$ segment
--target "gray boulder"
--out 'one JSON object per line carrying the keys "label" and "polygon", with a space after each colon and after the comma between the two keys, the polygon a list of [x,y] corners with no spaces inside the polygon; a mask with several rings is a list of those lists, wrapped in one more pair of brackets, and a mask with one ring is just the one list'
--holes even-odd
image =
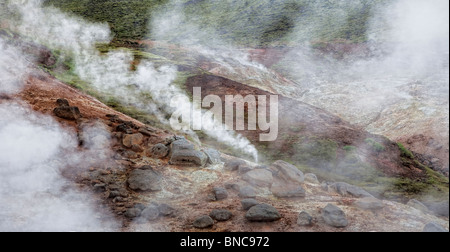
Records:
{"label": "gray boulder", "polygon": [[338,207],[332,204],[328,204],[325,208],[322,209],[322,216],[326,224],[332,226],[332,227],[341,228],[345,227],[348,225],[348,221],[344,212]]}
{"label": "gray boulder", "polygon": [[247,220],[254,222],[272,222],[281,219],[281,216],[277,209],[272,206],[265,204],[261,204],[254,206],[249,209],[245,216]]}
{"label": "gray boulder", "polygon": [[243,180],[244,180],[251,184],[255,186],[264,187],[269,187],[272,185],[273,181],[273,176],[271,172],[267,170],[261,169],[255,169],[243,175]]}
{"label": "gray boulder", "polygon": [[376,210],[380,210],[384,208],[385,206],[383,202],[373,197],[366,197],[368,198],[363,198],[354,202],[354,205],[358,208],[365,210],[371,210],[375,211]]}
{"label": "gray boulder", "polygon": [[442,226],[436,223],[432,222],[430,223],[429,223],[424,227],[423,232],[435,233],[442,232],[450,232],[447,230]]}
{"label": "gray boulder", "polygon": [[302,198],[306,197],[306,192],[303,187],[299,185],[295,185],[290,183],[286,183],[277,178],[278,179],[275,179],[273,185],[272,183],[271,191],[273,195],[279,198]]}
{"label": "gray boulder", "polygon": [[171,153],[170,164],[174,165],[191,166],[205,166],[208,159],[207,155],[203,152],[196,150],[193,144],[184,139],[174,141],[171,145]]}
{"label": "gray boulder", "polygon": [[254,169],[248,165],[240,165],[238,169],[239,174],[244,174]]}
{"label": "gray boulder", "polygon": [[279,160],[273,163],[270,168],[273,172],[275,177],[276,177],[288,183],[292,183],[298,185],[303,183],[305,179],[305,178],[304,174],[295,166],[284,161]]}
{"label": "gray boulder", "polygon": [[308,213],[304,211],[303,211],[299,214],[298,218],[297,223],[299,226],[311,226],[313,223],[313,217]]}
{"label": "gray boulder", "polygon": [[241,203],[243,210],[248,210],[254,206],[261,204],[256,200],[254,199],[243,199],[241,202]]}
{"label": "gray boulder", "polygon": [[208,160],[207,161],[208,163],[213,165],[216,164],[220,164],[221,162],[221,154],[220,152],[216,150],[211,148],[208,148],[203,150],[203,151],[206,155]]}
{"label": "gray boulder", "polygon": [[427,207],[422,203],[419,201],[415,199],[411,199],[407,204],[409,206],[421,211],[421,212],[426,213],[428,212],[428,207]]}
{"label": "gray boulder", "polygon": [[133,171],[132,171],[129,176],[128,181],[127,181],[129,186],[132,190],[149,191],[159,191],[162,189],[160,183],[162,176],[156,172],[152,169],[142,170],[144,169],[137,169]]}
{"label": "gray boulder", "polygon": [[308,173],[306,174],[305,175],[305,181],[306,181],[313,184],[320,184],[320,183],[316,175],[312,173]]}
{"label": "gray boulder", "polygon": [[246,165],[246,162],[242,160],[234,159],[232,160],[227,160],[229,161],[225,162],[224,169],[227,171],[236,171],[238,170],[240,165]]}
{"label": "gray boulder", "polygon": [[137,208],[131,208],[127,210],[124,214],[125,217],[132,219],[140,216],[142,211],[141,209]]}
{"label": "gray boulder", "polygon": [[216,209],[212,211],[209,216],[215,220],[220,221],[227,221],[231,219],[232,218],[232,214],[229,210],[223,209]]}
{"label": "gray boulder", "polygon": [[228,193],[226,189],[225,188],[217,187],[213,189],[213,190],[216,200],[221,201],[219,200],[224,200],[224,199],[228,198]]}
{"label": "gray boulder", "polygon": [[342,196],[352,196],[358,198],[373,197],[372,195],[363,189],[359,187],[343,182],[336,182],[338,183],[334,183],[329,186]]}
{"label": "gray boulder", "polygon": [[214,221],[210,216],[204,215],[206,216],[201,216],[196,219],[193,223],[193,225],[195,228],[204,229],[210,227],[214,225]]}
{"label": "gray boulder", "polygon": [[163,203],[159,205],[158,208],[160,215],[165,216],[170,216],[174,215],[176,210],[171,206],[167,204]]}
{"label": "gray boulder", "polygon": [[241,198],[255,198],[257,196],[256,191],[253,187],[249,186],[245,186],[241,188],[240,188],[238,196]]}

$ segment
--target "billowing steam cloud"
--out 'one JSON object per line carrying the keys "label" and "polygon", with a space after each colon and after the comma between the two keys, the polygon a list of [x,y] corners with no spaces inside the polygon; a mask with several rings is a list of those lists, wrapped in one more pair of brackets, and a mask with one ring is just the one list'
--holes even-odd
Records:
{"label": "billowing steam cloud", "polygon": [[[0,94],[12,94],[18,91],[22,88],[23,84],[22,78],[25,74],[27,69],[28,62],[24,58],[20,57],[20,53],[14,48],[8,45],[0,37],[0,84]],[[14,62],[14,64],[11,63]]]}
{"label": "billowing steam cloud", "polygon": [[82,153],[78,153],[76,149],[78,145],[76,136],[64,130],[49,116],[39,115],[25,106],[18,104],[0,104],[0,135],[2,142],[0,149],[0,231],[102,231],[111,230],[115,227],[113,222],[105,223],[96,218],[97,212],[90,202],[92,198],[89,194],[80,192],[79,189],[70,187],[70,183],[61,176],[61,169],[65,167],[70,159],[73,164],[81,165],[80,161]]}
{"label": "billowing steam cloud", "polygon": [[[125,104],[130,104],[154,114],[164,123],[169,123],[165,118],[165,113],[170,113],[169,103],[171,99],[180,96],[186,96],[184,91],[172,84],[176,77],[176,69],[171,66],[162,66],[157,70],[150,61],[142,61],[135,71],[130,70],[133,57],[131,52],[126,50],[114,50],[105,55],[101,55],[95,47],[96,43],[109,42],[109,29],[106,25],[92,24],[73,17],[69,17],[55,9],[41,7],[40,2],[29,0],[17,5],[9,5],[23,15],[18,25],[18,29],[23,33],[51,47],[64,50],[74,58],[76,65],[76,72],[80,78],[92,84],[100,91],[118,98]],[[206,132],[219,141],[223,142],[257,158],[256,148],[246,139],[229,131]],[[140,98],[144,92],[152,95],[152,101],[146,101]],[[191,103],[178,105],[187,109],[191,108]]]}

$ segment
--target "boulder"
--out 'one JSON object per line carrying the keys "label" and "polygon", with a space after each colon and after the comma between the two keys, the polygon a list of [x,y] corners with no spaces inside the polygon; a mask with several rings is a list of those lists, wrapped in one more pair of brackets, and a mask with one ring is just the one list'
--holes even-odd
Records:
{"label": "boulder", "polygon": [[125,217],[132,219],[140,216],[142,211],[141,209],[135,208],[131,208],[127,210],[124,214]]}
{"label": "boulder", "polygon": [[138,146],[142,144],[144,140],[144,135],[140,134],[142,133],[137,133],[135,134],[127,134],[123,136],[122,144],[126,147],[128,148],[132,148],[133,145],[137,145]]}
{"label": "boulder", "polygon": [[248,165],[240,165],[238,168],[239,175],[240,174],[244,174],[254,169]]}
{"label": "boulder", "polygon": [[150,150],[150,154],[149,156],[156,158],[160,158],[158,159],[165,158],[169,153],[169,149],[166,145],[162,144],[155,144]]}
{"label": "boulder", "polygon": [[409,206],[421,211],[421,212],[426,213],[429,211],[427,207],[422,203],[419,201],[415,199],[411,199],[407,204]]}
{"label": "boulder", "polygon": [[299,226],[311,226],[313,223],[313,217],[308,213],[304,211],[303,211],[299,214],[298,218],[297,223]]}
{"label": "boulder", "polygon": [[215,164],[220,164],[221,162],[221,154],[220,152],[216,150],[211,148],[208,148],[203,150],[207,157],[207,163],[214,165]]}
{"label": "boulder", "polygon": [[68,120],[76,120],[82,117],[79,109],[78,107],[68,106],[64,106],[62,107],[58,107],[53,110],[53,112],[57,117]]}
{"label": "boulder", "polygon": [[193,222],[193,226],[196,228],[202,229],[210,227],[214,225],[214,221],[210,216],[204,215],[206,216],[201,216],[199,217]]}
{"label": "boulder", "polygon": [[298,185],[302,184],[304,182],[305,178],[304,174],[297,167],[290,164],[284,161],[279,160],[273,163],[270,168],[273,172],[275,177],[276,177],[287,183],[290,183]]}
{"label": "boulder", "polygon": [[384,208],[385,206],[383,202],[373,197],[366,197],[368,198],[363,198],[354,202],[354,204],[357,208],[365,210],[371,210],[375,211],[376,210],[380,210]]}
{"label": "boulder", "polygon": [[228,193],[226,189],[225,188],[217,187],[213,189],[213,190],[216,200],[221,201],[219,200],[224,200],[224,199],[228,198]]}
{"label": "boulder", "polygon": [[171,206],[167,204],[163,203],[158,206],[158,208],[160,215],[165,216],[170,216],[174,215],[176,210]]}
{"label": "boulder", "polygon": [[232,218],[232,214],[229,210],[223,209],[216,209],[212,211],[209,216],[213,219],[219,221],[227,221],[231,219]]}
{"label": "boulder", "polygon": [[305,175],[305,181],[306,181],[312,184],[320,184],[320,183],[316,175],[312,173],[308,173],[306,174]]}
{"label": "boulder", "polygon": [[342,196],[347,196],[349,195],[358,198],[373,197],[372,195],[363,189],[359,187],[342,182],[336,182],[338,183],[334,183],[329,186]]}
{"label": "boulder", "polygon": [[244,180],[251,184],[255,186],[264,187],[269,187],[272,185],[273,181],[273,176],[271,172],[267,170],[261,169],[255,169],[243,175],[243,180]]}
{"label": "boulder", "polygon": [[271,188],[271,191],[274,195],[275,196],[279,198],[302,198],[306,197],[306,192],[302,186],[298,185],[294,185],[289,183],[285,183],[279,179],[277,179],[279,178],[275,179],[273,184]]}
{"label": "boulder", "polygon": [[132,190],[149,191],[159,191],[162,189],[160,183],[161,179],[161,175],[156,172],[152,169],[142,170],[144,169],[136,169],[131,172],[127,181],[129,186]]}
{"label": "boulder", "polygon": [[193,144],[184,139],[174,141],[171,145],[171,153],[170,164],[176,165],[189,166],[205,166],[206,162],[207,162],[208,158],[205,153],[200,151],[196,150]]}
{"label": "boulder", "polygon": [[249,186],[245,186],[241,188],[240,188],[238,196],[241,198],[255,198],[257,195],[256,191],[253,187]]}
{"label": "boulder", "polygon": [[424,227],[423,232],[435,233],[442,232],[450,232],[447,230],[442,226],[436,223],[432,222],[430,223],[429,223]]}
{"label": "boulder", "polygon": [[342,210],[338,207],[332,204],[328,204],[325,208],[322,209],[322,216],[326,224],[329,225],[333,227],[340,228],[346,227],[348,225],[348,221],[345,214],[343,210]]}
{"label": "boulder", "polygon": [[244,199],[241,201],[242,209],[244,210],[248,210],[254,206],[261,204],[256,200],[254,199]]}
{"label": "boulder", "polygon": [[224,169],[227,171],[236,171],[238,170],[240,165],[246,165],[246,162],[242,160],[234,159],[235,160],[230,160],[226,162],[225,161]]}
{"label": "boulder", "polygon": [[281,216],[277,209],[267,204],[260,204],[255,206],[254,206],[249,209],[245,216],[247,220],[254,222],[269,222],[276,221],[282,218],[281,217]]}

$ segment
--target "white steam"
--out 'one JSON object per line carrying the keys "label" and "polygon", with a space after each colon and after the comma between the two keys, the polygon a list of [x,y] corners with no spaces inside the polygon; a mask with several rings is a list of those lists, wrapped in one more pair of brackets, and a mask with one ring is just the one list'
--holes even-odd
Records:
{"label": "white steam", "polygon": [[0,37],[0,94],[12,94],[20,91],[23,86],[23,81],[22,79],[25,75],[27,68],[28,63],[20,54],[15,48],[9,45]]}
{"label": "white steam", "polygon": [[[136,71],[131,71],[132,53],[128,50],[114,50],[103,56],[94,46],[98,43],[108,42],[110,31],[106,25],[88,23],[80,19],[66,15],[53,8],[41,7],[41,1],[31,1],[20,1],[21,3],[14,6],[22,16],[17,29],[26,34],[39,42],[64,51],[74,58],[76,71],[80,78],[90,83],[100,91],[116,98],[125,104],[132,104],[136,107],[153,114],[163,123],[169,123],[165,117],[165,113],[170,113],[169,103],[172,98],[179,96],[186,96],[185,92],[172,83],[177,76],[176,68],[166,65],[157,69],[150,61],[142,61],[137,67]],[[216,131],[207,133],[219,141],[238,149],[257,158],[256,148],[246,139],[232,132],[220,131]],[[152,101],[143,99],[143,94],[151,94]],[[178,105],[184,108],[191,108],[191,103]]]}
{"label": "white steam", "polygon": [[15,104],[0,104],[0,137],[2,141],[0,149],[0,231],[100,231],[113,230],[115,223],[111,222],[105,223],[97,218],[97,212],[90,200],[92,196],[77,189],[70,187],[70,183],[61,175],[61,171],[70,163],[82,166],[79,160],[83,160],[82,153],[77,152],[78,142],[74,134],[66,131],[49,116],[40,115],[25,106],[13,103]]}

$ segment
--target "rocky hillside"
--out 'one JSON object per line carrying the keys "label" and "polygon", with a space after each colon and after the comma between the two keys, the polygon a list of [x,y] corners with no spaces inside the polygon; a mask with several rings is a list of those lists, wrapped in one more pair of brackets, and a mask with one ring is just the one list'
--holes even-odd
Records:
{"label": "rocky hillside", "polygon": [[[0,149],[0,194],[7,195],[0,200],[0,218],[0,231],[45,230],[80,231],[89,230],[138,231],[364,231],[448,231],[448,103],[445,72],[449,61],[441,61],[441,35],[436,38],[435,64],[408,77],[402,66],[395,75],[388,67],[398,67],[406,59],[428,62],[426,57],[409,57],[389,51],[399,43],[385,40],[371,40],[372,21],[382,6],[390,6],[391,1],[351,1],[341,4],[334,1],[223,1],[47,1],[44,6],[55,5],[58,9],[41,6],[39,2],[29,1],[27,9],[1,0],[0,24],[0,137],[5,140]],[[191,132],[174,131],[168,123],[172,110],[168,100],[178,94],[192,99],[193,87],[202,87],[202,95],[279,95],[279,135],[275,142],[259,142],[260,131],[242,131],[224,136],[203,131]],[[107,23],[90,24],[87,20]],[[190,101],[178,107],[191,106]],[[252,160],[256,151],[259,159]]]}
{"label": "rocky hillside", "polygon": [[[121,223],[115,230],[130,231],[281,231],[336,231],[347,232],[398,231],[436,231],[448,229],[448,221],[434,215],[448,216],[448,203],[426,205],[414,200],[404,204],[377,199],[363,189],[341,182],[320,181],[314,174],[304,173],[296,167],[283,161],[277,161],[268,166],[255,164],[223,154],[211,149],[194,145],[184,138],[136,121],[111,109],[92,98],[56,80],[43,72],[27,77],[25,89],[16,96],[1,97],[0,105],[21,100],[38,112],[53,116],[66,130],[78,132],[79,148],[87,148],[88,143],[98,140],[99,135],[90,135],[83,131],[86,125],[99,123],[104,124],[111,139],[112,151],[101,164],[76,167],[61,167],[65,178],[75,183],[77,190],[91,192],[98,203],[97,210],[111,213],[108,217],[98,217],[100,223],[115,220]],[[14,218],[14,213],[2,212],[2,218]],[[17,230],[27,230],[27,226],[16,224]],[[101,225],[97,230],[106,230]]]}

